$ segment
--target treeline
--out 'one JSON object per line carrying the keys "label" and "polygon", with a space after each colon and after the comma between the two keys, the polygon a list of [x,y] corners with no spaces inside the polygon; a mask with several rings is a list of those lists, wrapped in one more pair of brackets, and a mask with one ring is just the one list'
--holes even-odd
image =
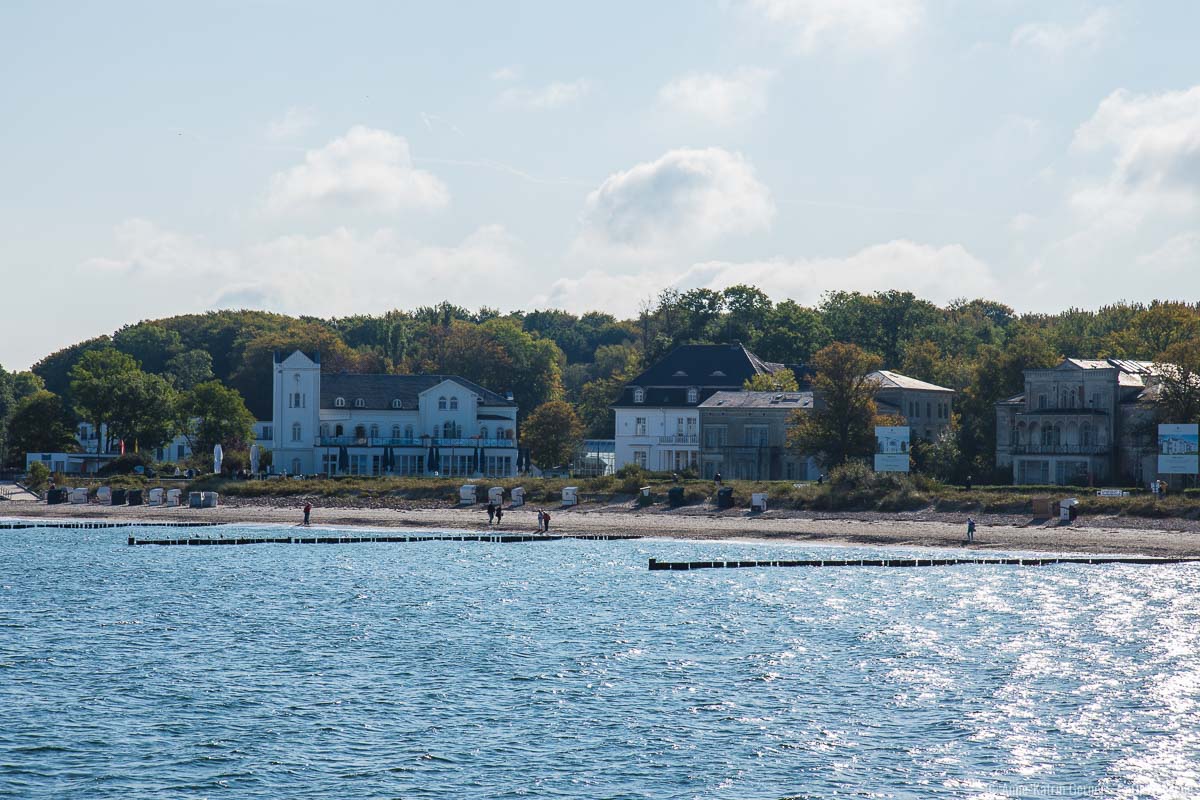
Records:
{"label": "treeline", "polygon": [[1073,309],[1056,314],[1018,314],[1009,306],[989,300],[961,300],[942,307],[901,291],[828,293],[811,308],[786,299],[777,303],[753,286],[737,286],[722,290],[667,291],[645,302],[636,318],[622,320],[601,311],[575,315],[555,309],[503,314],[489,307],[473,311],[447,303],[413,310],[327,319],[288,316],[256,311],[221,311],[140,322],[48,355],[26,373],[11,375],[0,370],[0,419],[8,420],[31,391],[44,390],[58,399],[65,416],[81,420],[72,390],[72,370],[88,351],[113,349],[132,358],[145,373],[158,376],[182,393],[213,379],[239,393],[254,416],[269,417],[273,351],[320,350],[324,371],[457,374],[500,392],[511,390],[524,416],[549,400],[565,400],[575,408],[589,437],[611,438],[613,421],[609,406],[626,382],[678,344],[739,341],[765,360],[804,365],[822,348],[834,342],[853,344],[877,356],[885,367],[958,390],[957,467],[981,477],[990,471],[995,439],[994,401],[1022,390],[1022,369],[1052,365],[1062,356],[1155,359],[1172,349],[1200,343],[1200,307],[1188,303],[1116,304],[1093,311]]}

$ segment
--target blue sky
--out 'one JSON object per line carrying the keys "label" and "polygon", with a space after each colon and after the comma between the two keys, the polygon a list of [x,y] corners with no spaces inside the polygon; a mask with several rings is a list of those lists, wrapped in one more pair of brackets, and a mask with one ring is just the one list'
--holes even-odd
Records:
{"label": "blue sky", "polygon": [[908,289],[937,302],[985,295],[1029,312],[1156,298],[1197,299],[1200,280],[1200,4],[1189,2],[1022,2],[1018,0],[728,0],[712,3],[202,3],[6,3],[0,10],[0,280],[0,365],[20,369],[59,347],[137,320],[228,306],[327,316],[408,308],[445,299],[468,307],[600,309],[627,316],[663,288],[756,283],[775,298],[814,303],[829,289]]}

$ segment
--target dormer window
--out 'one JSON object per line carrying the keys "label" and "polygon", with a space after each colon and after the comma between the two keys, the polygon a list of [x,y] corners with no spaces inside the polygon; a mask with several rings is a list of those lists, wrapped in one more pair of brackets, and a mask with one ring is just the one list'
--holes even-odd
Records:
{"label": "dormer window", "polygon": [[633,392],[633,402],[640,404],[645,402],[645,393],[644,389],[640,388],[635,388]]}
{"label": "dormer window", "polygon": [[340,408],[345,407],[346,403],[345,399],[342,397],[337,397],[334,402],[334,406]]}
{"label": "dormer window", "polygon": [[444,396],[438,398],[438,410],[447,410],[447,398]]}
{"label": "dormer window", "polygon": [[362,398],[357,398],[354,403],[355,408],[365,408],[365,400]]}
{"label": "dormer window", "polygon": [[681,370],[677,370],[677,371],[673,373],[673,377],[686,377],[687,373],[685,371]]}
{"label": "dormer window", "polygon": [[458,399],[456,396],[449,399],[449,406],[450,410],[457,410],[459,406],[458,405]]}
{"label": "dormer window", "polygon": [[711,377],[726,377],[726,375],[722,370],[717,370],[711,373]]}
{"label": "dormer window", "polygon": [[391,405],[393,409],[402,409],[402,401],[399,399],[394,399]]}
{"label": "dormer window", "polygon": [[689,388],[687,391],[687,403],[692,404],[696,404],[698,401],[698,389],[694,388]]}

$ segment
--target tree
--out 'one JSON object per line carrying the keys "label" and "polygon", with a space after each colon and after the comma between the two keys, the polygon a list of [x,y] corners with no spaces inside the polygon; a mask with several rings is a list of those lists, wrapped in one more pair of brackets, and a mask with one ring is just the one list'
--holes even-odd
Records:
{"label": "tree", "polygon": [[240,394],[216,381],[209,381],[199,385],[182,397],[178,407],[178,413],[181,427],[194,453],[208,453],[218,444],[231,451],[247,447],[253,440],[253,425],[256,419],[247,408]]}
{"label": "tree", "polygon": [[[97,433],[97,453],[102,452],[103,443],[99,434],[103,426],[108,426],[118,412],[122,387],[140,373],[137,362],[129,356],[110,347],[102,349],[86,351],[70,370],[71,381],[70,386],[74,406],[80,416],[93,424]],[[108,427],[109,439],[115,432]],[[128,414],[127,407],[123,413]]]}
{"label": "tree", "polygon": [[522,431],[522,441],[528,448],[533,462],[543,469],[569,465],[583,438],[583,425],[573,407],[563,400],[551,400],[537,407],[525,421]]}
{"label": "tree", "polygon": [[71,452],[77,449],[73,426],[60,397],[50,392],[41,390],[24,398],[16,404],[9,421],[9,446],[8,451],[10,464],[23,464],[26,454],[32,452]]}
{"label": "tree", "polygon": [[152,450],[170,441],[177,433],[177,396],[169,381],[159,376],[137,370],[124,376],[114,392],[109,427],[110,434],[128,444],[135,452],[143,449]]}
{"label": "tree", "polygon": [[789,433],[789,446],[802,453],[817,455],[822,463],[830,467],[840,465],[850,458],[867,457],[873,452],[875,444],[873,427],[877,413],[875,397],[879,385],[868,374],[880,367],[880,358],[852,344],[834,343],[817,352],[811,361],[816,373],[813,378],[814,408],[810,411],[795,411]]}
{"label": "tree", "polygon": [[1200,421],[1200,338],[1178,342],[1167,347],[1156,360],[1157,389],[1155,398],[1159,420],[1170,423],[1195,423]]}
{"label": "tree", "polygon": [[807,364],[815,352],[831,342],[830,333],[818,311],[801,306],[793,301],[787,300],[778,304],[769,312],[765,328],[755,347],[755,353],[766,360],[790,364]]}
{"label": "tree", "polygon": [[747,379],[742,386],[745,391],[783,392],[794,392],[799,391],[799,385],[795,375],[792,370],[784,368],[768,374],[759,374]]}
{"label": "tree", "polygon": [[112,341],[113,347],[136,360],[142,369],[150,373],[161,374],[167,371],[168,362],[183,351],[182,339],[178,332],[154,323],[145,322],[124,327],[114,334]]}
{"label": "tree", "polygon": [[166,373],[177,390],[184,391],[189,391],[199,384],[214,379],[212,356],[208,352],[201,350],[190,350],[170,358],[165,365]]}

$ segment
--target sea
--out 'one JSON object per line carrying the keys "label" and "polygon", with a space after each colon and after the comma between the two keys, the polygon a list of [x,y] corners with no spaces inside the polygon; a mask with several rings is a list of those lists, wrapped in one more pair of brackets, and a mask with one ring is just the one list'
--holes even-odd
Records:
{"label": "sea", "polygon": [[335,798],[729,798],[1196,798],[1200,792],[1200,565],[870,567],[648,571],[648,560],[912,557],[917,551],[671,540],[164,547],[126,545],[126,535],[275,535],[278,529],[235,526],[203,530],[0,530],[0,798]]}

